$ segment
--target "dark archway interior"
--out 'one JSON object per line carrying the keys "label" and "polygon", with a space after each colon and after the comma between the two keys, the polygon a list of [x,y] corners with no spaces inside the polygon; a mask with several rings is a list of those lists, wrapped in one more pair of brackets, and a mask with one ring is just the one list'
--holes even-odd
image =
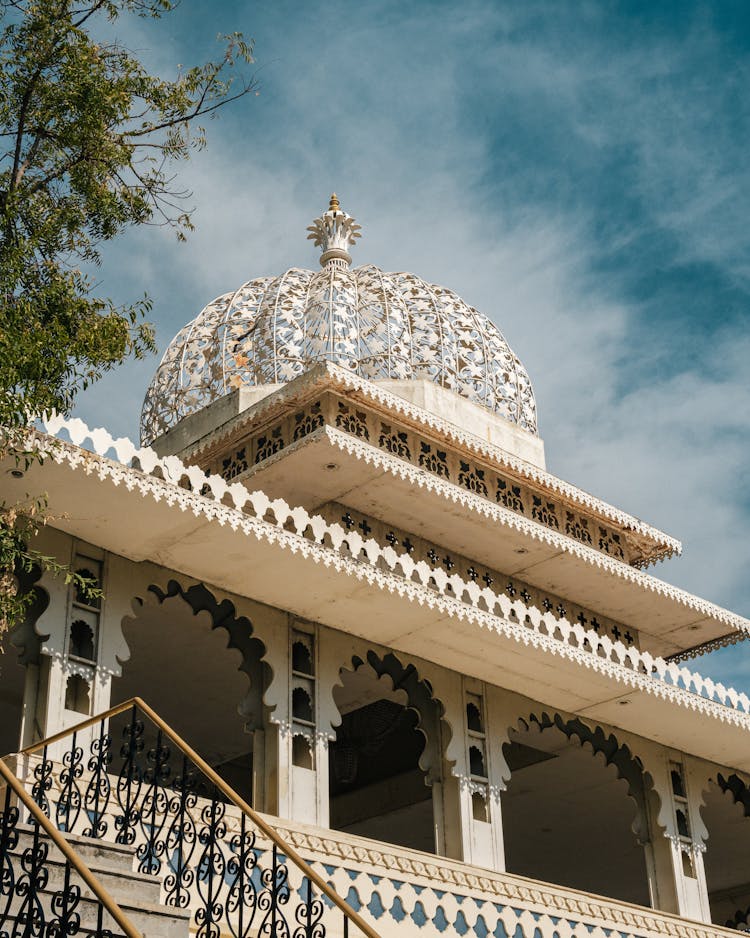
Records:
{"label": "dark archway interior", "polygon": [[26,670],[18,659],[17,651],[5,642],[5,653],[0,656],[0,710],[3,714],[3,718],[0,722],[0,757],[19,750]]}
{"label": "dark archway interior", "polygon": [[750,809],[750,793],[737,775],[720,778],[718,783],[713,780],[703,795],[704,805],[701,812],[708,834],[704,863],[712,920],[716,924],[748,930],[750,923],[750,819],[746,814]]}
{"label": "dark archway interior", "polygon": [[[124,623],[124,633],[132,654],[124,664],[121,678],[113,678],[112,705],[139,695],[210,764],[247,802],[252,802],[253,776],[253,729],[262,726],[263,645],[251,636],[251,626],[247,619],[234,618],[232,604],[217,604],[206,587],[194,587],[184,593],[176,587],[166,594],[155,590],[156,602],[152,598],[143,605],[136,617]],[[128,719],[124,715],[112,723],[117,740]]]}
{"label": "dark archway interior", "polygon": [[[49,597],[46,591],[36,584],[42,573],[37,566],[28,571],[20,571],[18,575],[19,593],[31,595],[23,620],[2,636],[0,647],[0,709],[4,717],[0,724],[0,756],[15,752],[20,748],[25,688],[28,668],[37,669],[40,665],[40,649],[42,640],[36,630],[37,622],[49,604]],[[35,739],[41,736],[38,725],[34,724],[30,731]]]}
{"label": "dark archway interior", "polygon": [[541,730],[536,723],[529,729],[513,731],[505,752],[512,773],[507,791],[501,795],[507,871],[544,881],[647,906],[649,895],[644,849],[638,843],[632,827],[636,814],[636,804],[628,794],[628,782],[617,777],[616,766],[606,764],[602,755],[596,756],[575,737],[570,738],[554,725]]}
{"label": "dark archway interior", "polygon": [[435,840],[431,788],[425,784],[425,773],[418,763],[425,747],[425,735],[417,729],[419,714],[409,706],[406,690],[394,690],[394,681],[386,673],[379,677],[370,666],[364,665],[353,671],[341,671],[342,685],[335,688],[334,696],[343,718],[335,739],[329,747],[330,823],[332,828],[402,846],[434,853]]}

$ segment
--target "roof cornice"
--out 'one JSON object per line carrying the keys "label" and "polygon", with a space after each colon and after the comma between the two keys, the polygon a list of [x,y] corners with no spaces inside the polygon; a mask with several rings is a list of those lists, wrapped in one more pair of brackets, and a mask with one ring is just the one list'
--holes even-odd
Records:
{"label": "roof cornice", "polygon": [[[207,475],[197,466],[187,466],[176,456],[160,457],[148,447],[138,448],[126,438],[115,439],[103,428],[92,431],[79,419],[50,418],[45,425],[54,435],[66,430],[73,443],[31,430],[28,446],[55,462],[139,492],[143,496],[229,527],[255,538],[270,541],[310,559],[422,605],[512,639],[521,646],[531,646],[568,659],[623,684],[750,731],[750,697],[658,657],[552,615],[479,585],[396,551],[298,507],[289,506],[283,499],[270,500],[262,491],[250,491],[240,483],[228,483],[218,475]],[[750,622],[616,561],[611,561],[658,592],[665,592],[700,612],[722,615],[736,629],[750,633]],[[95,452],[80,447],[89,439]],[[508,522],[518,523],[517,517],[510,512]],[[114,450],[117,462],[106,455]],[[137,460],[138,469],[127,464]]]}
{"label": "roof cornice", "polygon": [[305,402],[320,391],[329,390],[352,393],[387,414],[396,414],[417,429],[430,432],[450,441],[459,448],[474,455],[540,489],[558,495],[574,505],[580,506],[627,531],[635,533],[652,541],[658,549],[649,561],[666,559],[682,552],[682,542],[657,528],[619,509],[496,445],[468,432],[447,420],[336,364],[327,362],[315,366],[299,377],[274,391],[247,410],[237,415],[183,451],[183,459],[199,456],[232,437],[249,424],[260,424],[288,411],[291,405]]}

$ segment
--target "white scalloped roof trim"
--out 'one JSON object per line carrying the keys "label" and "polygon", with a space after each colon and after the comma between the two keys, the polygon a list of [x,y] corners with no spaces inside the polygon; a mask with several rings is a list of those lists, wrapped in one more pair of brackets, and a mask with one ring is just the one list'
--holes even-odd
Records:
{"label": "white scalloped roof trim", "polygon": [[605,553],[583,544],[541,523],[506,508],[411,464],[331,426],[323,426],[267,458],[260,467],[252,467],[251,474],[242,484],[250,483],[253,470],[267,467],[323,436],[335,447],[394,476],[435,493],[449,501],[539,541],[545,542],[586,562],[652,593],[665,596],[696,613],[697,618],[706,617],[719,621],[745,635],[750,635],[750,620],[672,585]]}
{"label": "white scalloped roof trim", "polygon": [[607,554],[590,547],[539,522],[519,514],[420,468],[332,427],[322,427],[269,458],[264,465],[281,458],[291,450],[324,433],[333,445],[392,474],[429,490],[505,526],[510,527],[536,540],[543,541],[586,562],[659,595],[664,595],[699,614],[716,620],[750,635],[750,620],[685,591]]}
{"label": "white scalloped roof trim", "polygon": [[[456,425],[412,403],[334,363],[326,362],[316,366],[289,384],[273,392],[254,406],[254,415],[275,409],[288,398],[297,396],[304,387],[320,383],[326,377],[333,379],[332,383],[359,392],[391,411],[399,412],[416,423],[425,426],[451,439],[458,445],[488,459],[492,463],[504,466],[521,476],[561,495],[622,526],[656,541],[665,548],[662,558],[682,553],[682,544],[679,540],[530,463],[472,434],[466,432]],[[220,432],[209,435],[202,444],[189,448],[191,453],[200,453],[208,446],[229,435],[231,429],[224,433]],[[241,415],[229,424],[234,426]]]}
{"label": "white scalloped roof trim", "polygon": [[[250,491],[240,483],[228,483],[218,475],[208,475],[196,466],[185,466],[177,456],[160,457],[149,447],[138,448],[127,438],[114,439],[104,428],[90,430],[82,420],[53,417],[44,423],[52,437],[66,430],[73,445],[33,430],[29,444],[56,461],[93,473],[170,505],[273,543],[400,596],[510,638],[522,645],[539,648],[604,674],[623,685],[637,689],[750,731],[750,697],[694,672],[611,639],[522,603],[434,567],[360,536],[299,507],[292,508],[282,499],[271,500],[261,491]],[[80,447],[86,438],[93,444],[94,453]],[[126,464],[137,459],[140,471]],[[113,449],[118,461],[105,457]],[[187,482],[194,491],[180,486]],[[512,612],[519,621],[508,619]]]}

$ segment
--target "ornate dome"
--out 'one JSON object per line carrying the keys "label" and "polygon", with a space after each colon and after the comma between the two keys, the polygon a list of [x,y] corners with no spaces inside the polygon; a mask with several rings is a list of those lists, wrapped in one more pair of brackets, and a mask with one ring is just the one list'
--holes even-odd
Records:
{"label": "ornate dome", "polygon": [[146,394],[141,417],[141,440],[146,445],[180,421],[236,388],[287,383],[321,361],[333,361],[369,380],[426,378],[484,406],[533,433],[537,433],[535,400],[528,374],[495,325],[449,289],[431,284],[410,273],[386,273],[371,264],[351,269],[348,249],[359,236],[359,226],[341,209],[334,194],[328,211],[308,229],[315,244],[323,248],[320,271],[291,268],[279,277],[258,277],[215,299],[178,333],[167,349]]}

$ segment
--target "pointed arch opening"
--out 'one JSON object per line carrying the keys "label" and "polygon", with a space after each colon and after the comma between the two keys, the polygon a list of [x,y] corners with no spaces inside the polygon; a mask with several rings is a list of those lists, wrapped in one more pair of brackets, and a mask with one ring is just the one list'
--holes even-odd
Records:
{"label": "pointed arch opening", "polygon": [[365,659],[354,657],[350,666],[342,668],[333,695],[341,716],[341,722],[329,747],[330,824],[332,828],[389,843],[433,853],[440,850],[439,811],[434,807],[443,769],[441,734],[442,705],[433,695],[429,683],[421,678],[413,664],[403,664],[392,654],[378,655],[370,650]]}
{"label": "pointed arch opening", "polygon": [[647,838],[646,801],[652,783],[637,758],[599,727],[592,729],[579,720],[544,714],[530,716],[511,731],[504,752],[511,774],[507,789],[502,795],[503,826],[507,871],[647,907],[651,903],[645,845]]}
{"label": "pointed arch opening", "polygon": [[254,635],[251,620],[238,614],[230,600],[219,601],[203,583],[184,588],[172,579],[165,589],[152,584],[144,597],[133,601],[134,615],[123,622],[123,630],[130,649],[130,658],[123,664],[121,677],[112,679],[112,705],[136,696],[142,697],[247,801],[260,807],[258,794],[262,787],[262,731],[267,722],[262,693],[271,679],[264,644]]}

